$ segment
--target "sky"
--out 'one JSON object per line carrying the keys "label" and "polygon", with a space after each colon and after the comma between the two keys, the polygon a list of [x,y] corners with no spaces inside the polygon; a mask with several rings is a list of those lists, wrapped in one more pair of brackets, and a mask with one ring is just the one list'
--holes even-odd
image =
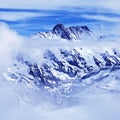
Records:
{"label": "sky", "polygon": [[[110,11],[106,9],[103,9],[91,7],[69,7],[71,8],[64,10],[66,9],[62,8],[57,10],[42,10],[20,9],[13,9],[15,8],[7,9],[0,9],[0,22],[2,22],[7,24],[11,27],[10,28],[15,30],[21,35],[30,36],[38,32],[48,31],[52,29],[57,23],[63,23],[66,27],[71,26],[75,26],[80,25],[78,26],[87,25],[93,32],[97,33],[98,32],[102,35],[103,33],[103,35],[107,33],[108,34],[112,34],[116,33],[116,30],[114,29],[118,29],[120,24],[120,15],[118,11],[116,12]],[[23,28],[24,26],[24,29],[20,29]],[[112,24],[112,28],[111,26]],[[108,30],[109,28],[109,32]]]}
{"label": "sky", "polygon": [[35,9],[57,9],[62,7],[66,8],[64,7],[76,7],[87,6],[91,6],[100,7],[107,8],[117,11],[115,10],[120,10],[120,4],[119,0],[73,0],[75,1],[67,0],[28,0],[30,1],[24,0],[10,0],[4,1],[6,0],[0,0],[0,8],[21,8],[28,9],[26,8]]}
{"label": "sky", "polygon": [[[106,33],[102,30],[104,29],[108,26],[109,27],[105,29],[111,29],[110,25],[114,25],[116,26],[119,22],[120,24],[120,4],[119,0],[97,0],[99,1],[93,0],[76,0],[72,1],[68,0],[28,0],[30,1],[22,0],[7,0],[8,2],[4,0],[0,0],[0,22],[7,23],[10,27],[10,28],[15,30],[21,35],[29,36],[32,35],[37,32],[44,31],[48,31],[52,29],[54,25],[58,23],[62,23],[66,26],[77,25],[86,25],[95,31],[97,27],[98,31],[103,31],[103,33]],[[110,30],[109,32],[114,32],[114,30]],[[22,30],[21,27],[25,27]],[[94,23],[94,28],[93,26]]]}

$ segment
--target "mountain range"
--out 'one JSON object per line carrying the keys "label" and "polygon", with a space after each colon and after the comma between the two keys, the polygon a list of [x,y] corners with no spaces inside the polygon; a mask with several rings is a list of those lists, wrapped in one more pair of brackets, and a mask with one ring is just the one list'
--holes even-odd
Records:
{"label": "mountain range", "polygon": [[[38,62],[34,61],[35,58],[29,59],[32,53],[26,56],[21,51],[16,57],[15,62],[12,67],[8,69],[5,76],[8,80],[26,84],[26,87],[34,88],[32,87],[34,86],[39,89],[43,88],[46,90],[54,93],[59,90],[61,96],[65,95],[65,96],[84,89],[92,87],[93,88],[107,91],[112,92],[120,92],[120,86],[119,88],[120,81],[120,77],[119,73],[120,69],[120,53],[118,49],[113,46],[105,45],[107,41],[99,41],[92,31],[86,26],[72,26],[67,28],[62,24],[56,24],[51,31],[47,32],[40,32],[33,35],[32,39],[38,40],[40,45],[42,41],[46,46],[48,41],[52,44],[43,50],[42,44],[39,48],[35,48],[38,52],[42,52],[42,56],[36,55],[38,58]],[[56,41],[61,44],[54,45],[55,40]],[[60,40],[65,40],[64,42]]]}

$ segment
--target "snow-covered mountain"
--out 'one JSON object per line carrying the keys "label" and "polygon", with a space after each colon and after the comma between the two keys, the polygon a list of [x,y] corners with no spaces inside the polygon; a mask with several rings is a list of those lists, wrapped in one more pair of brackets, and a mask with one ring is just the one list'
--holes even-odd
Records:
{"label": "snow-covered mountain", "polygon": [[92,39],[97,39],[93,33],[88,27],[84,25],[85,26],[71,26],[66,28],[63,24],[59,23],[60,24],[55,25],[51,31],[47,32],[42,32],[36,33],[34,37],[46,38],[51,39],[55,39],[59,38],[69,40],[76,40],[87,39],[91,38]]}
{"label": "snow-covered mountain", "polygon": [[[31,89],[41,89],[46,91],[50,94],[54,95],[58,98],[56,102],[62,101],[63,103],[65,97],[70,97],[74,98],[77,93],[81,92],[86,89],[91,88],[97,90],[104,90],[110,92],[120,92],[120,81],[119,83],[120,78],[119,74],[120,68],[120,51],[116,41],[110,41],[95,39],[91,39],[94,37],[91,37],[93,34],[87,26],[77,27],[72,27],[66,28],[61,24],[57,24],[51,32],[38,33],[28,40],[23,47],[18,53],[15,58],[12,67],[8,67],[7,71],[4,74],[4,78],[10,81],[17,83],[23,83],[27,87]],[[84,39],[87,37],[89,39]],[[82,35],[84,33],[84,37]]]}

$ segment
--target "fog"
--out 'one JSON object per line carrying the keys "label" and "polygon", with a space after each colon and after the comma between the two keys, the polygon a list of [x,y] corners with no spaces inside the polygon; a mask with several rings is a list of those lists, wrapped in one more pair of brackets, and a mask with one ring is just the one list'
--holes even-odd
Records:
{"label": "fog", "polygon": [[120,95],[118,94],[101,93],[97,92],[89,91],[82,93],[85,94],[80,96],[79,94],[78,94],[80,98],[80,103],[75,105],[76,106],[66,107],[62,108],[62,106],[56,109],[54,108],[55,104],[45,101],[40,102],[39,104],[35,106],[30,104],[29,102],[24,101],[24,97],[23,99],[20,99],[16,93],[8,84],[3,81],[0,81],[0,97],[1,95],[0,104],[0,119],[5,120],[11,119],[14,120],[27,120],[25,119],[34,120],[32,119],[39,120],[64,120],[62,119],[69,120],[74,120],[72,119],[78,120],[82,119],[83,120],[107,120],[105,119],[114,120],[119,120],[120,118],[120,114],[119,116],[120,110],[120,101],[119,103]]}
{"label": "fog", "polygon": [[[93,51],[94,50],[100,51],[111,50],[111,45],[113,49],[114,48],[118,47],[115,43],[115,41],[109,41],[111,42],[105,41],[104,43],[100,41],[99,43],[92,43],[87,41],[81,42],[80,40],[79,44],[75,42],[70,43],[66,41],[62,40],[62,41],[57,40],[52,43],[48,40],[44,40],[44,39],[40,41],[36,38],[31,38],[31,39],[18,35],[15,31],[10,29],[6,24],[1,23],[0,26],[0,57],[1,55],[0,62],[0,119],[3,120],[9,120],[7,119],[14,120],[54,120],[90,120],[119,120],[120,118],[120,100],[120,96],[119,92],[117,93],[113,93],[104,91],[97,88],[91,87],[82,91],[77,91],[77,92],[74,97],[76,98],[75,104],[71,104],[71,102],[72,96],[67,99],[62,99],[63,104],[58,105],[54,97],[49,95],[48,96],[44,98],[45,94],[47,95],[44,91],[40,91],[36,89],[32,89],[26,88],[26,87],[23,83],[17,84],[14,82],[7,81],[4,76],[7,69],[13,65],[15,60],[15,56],[20,52],[24,53],[24,57],[29,56],[29,59],[33,60],[37,62],[40,56],[41,58],[45,49],[48,48],[55,50],[56,50],[57,53],[56,47],[57,45],[57,48],[62,47],[64,48],[68,46],[77,48],[80,45],[91,54],[94,54]],[[102,47],[106,42],[106,48]],[[99,49],[98,48],[97,50],[98,46],[100,46]],[[88,50],[89,47],[89,52]]]}

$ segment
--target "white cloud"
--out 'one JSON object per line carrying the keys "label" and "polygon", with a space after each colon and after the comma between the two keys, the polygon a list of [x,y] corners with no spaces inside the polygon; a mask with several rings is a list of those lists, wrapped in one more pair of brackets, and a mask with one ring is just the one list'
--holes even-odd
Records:
{"label": "white cloud", "polygon": [[24,20],[28,18],[40,16],[48,16],[51,14],[47,13],[42,13],[38,12],[40,13],[30,12],[0,12],[0,19],[3,20],[15,21],[20,20]]}
{"label": "white cloud", "polygon": [[120,22],[120,17],[112,17],[101,15],[83,15],[81,16],[88,19],[101,20],[111,22]]}
{"label": "white cloud", "polygon": [[[0,80],[0,98],[1,96],[0,103],[0,119],[3,120],[9,120],[7,119],[14,120],[34,120],[32,119],[39,120],[64,120],[62,119],[69,120],[74,120],[72,119],[79,120],[114,120],[112,119],[119,120],[120,118],[119,114],[120,112],[120,101],[119,103],[120,96],[119,94],[99,93],[98,91],[98,93],[93,90],[94,91],[85,92],[81,93],[84,95],[77,94],[81,102],[76,105],[77,106],[67,107],[62,108],[62,106],[57,109],[53,109],[55,105],[49,102],[44,101],[46,100],[41,101],[37,101],[40,102],[35,106],[24,101],[25,100],[20,98],[17,94],[11,87],[8,83],[2,80]],[[27,91],[23,91],[23,86],[21,86],[20,88],[19,86],[19,91],[25,92]],[[42,94],[38,93],[36,99]],[[34,97],[31,93],[31,98]],[[30,92],[27,92],[27,94],[30,94]],[[1,76],[0,79],[2,79]],[[34,93],[33,93],[34,95],[36,94]]]}
{"label": "white cloud", "polygon": [[20,36],[14,31],[10,30],[8,26],[6,24],[0,23],[0,58],[1,56],[0,61],[0,72],[6,69],[6,66],[11,65],[12,61],[11,55],[16,53],[19,49],[23,42],[23,38]]}
{"label": "white cloud", "polygon": [[31,0],[27,1],[23,0],[17,1],[19,0],[12,0],[7,2],[4,0],[0,0],[0,7],[13,8],[27,8],[42,9],[53,9],[61,7],[67,7],[65,6],[70,7],[76,6],[78,7],[83,6],[81,7],[88,6],[101,7],[108,8],[114,10],[120,10],[120,4],[119,0],[101,0],[97,1],[93,0],[84,0],[86,1],[80,0],[76,0],[72,1],[68,0],[49,0],[51,1],[47,0]]}

